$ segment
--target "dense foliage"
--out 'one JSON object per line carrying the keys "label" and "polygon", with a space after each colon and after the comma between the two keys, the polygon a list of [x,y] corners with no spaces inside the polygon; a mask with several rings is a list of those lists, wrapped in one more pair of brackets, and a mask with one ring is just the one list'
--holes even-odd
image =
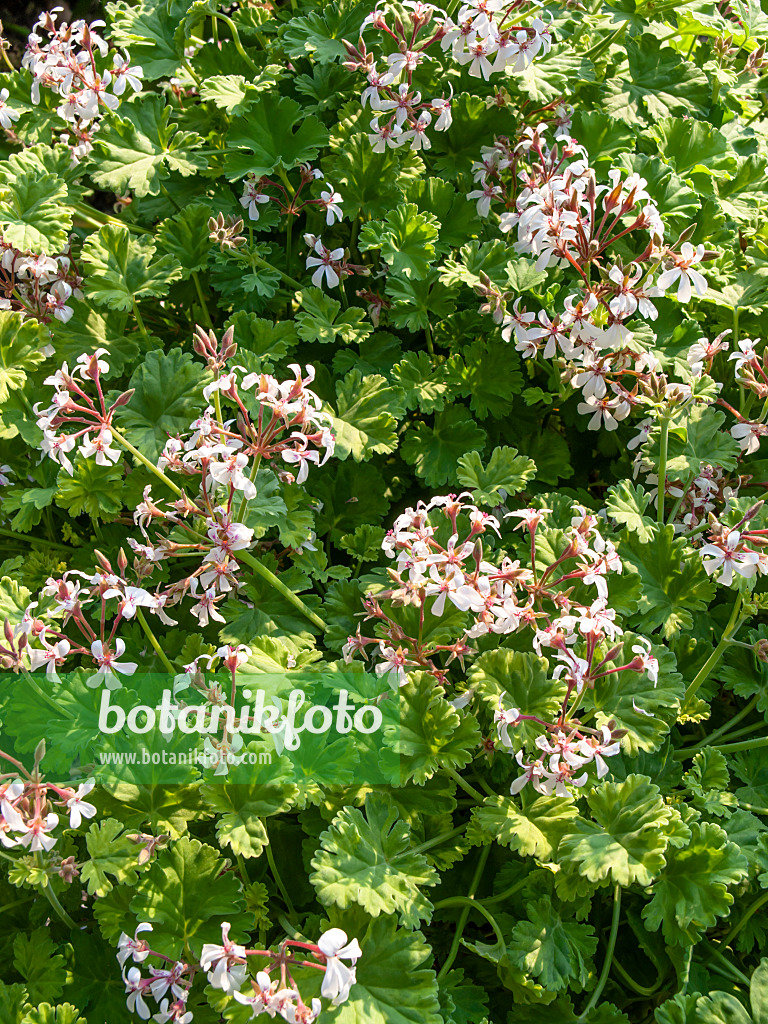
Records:
{"label": "dense foliage", "polygon": [[[768,1024],[768,738],[768,565],[763,438],[768,432],[768,351],[759,337],[768,299],[767,16],[758,3],[472,1],[440,9],[418,1],[246,2],[220,9],[214,0],[115,0],[96,22],[56,9],[4,50],[0,87],[0,614],[5,623],[0,686],[0,1020],[5,1024],[118,1024],[138,1019],[204,1024],[269,1017],[346,1024],[528,1023]],[[291,728],[298,689],[323,713],[349,699],[333,730]],[[181,760],[190,719],[210,722],[196,762]],[[156,730],[137,728],[136,705],[162,710]],[[148,751],[143,770],[123,756]]]}

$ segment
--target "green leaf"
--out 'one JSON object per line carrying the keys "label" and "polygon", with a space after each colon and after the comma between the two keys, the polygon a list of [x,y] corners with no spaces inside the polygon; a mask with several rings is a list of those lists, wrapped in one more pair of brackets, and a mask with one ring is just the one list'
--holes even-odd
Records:
{"label": "green leaf", "polygon": [[195,203],[162,222],[157,229],[156,238],[161,253],[169,255],[179,263],[182,269],[181,279],[188,279],[192,273],[204,269],[207,265],[212,246],[209,236],[208,221],[212,214],[211,208],[205,204]]}
{"label": "green leaf", "polygon": [[428,486],[434,487],[455,479],[457,461],[468,452],[482,450],[486,440],[486,432],[477,425],[468,411],[461,406],[453,405],[436,414],[433,428],[422,422],[418,422],[411,426],[406,433],[402,447],[403,459],[414,467],[417,476],[422,477]]}
{"label": "green leaf", "polygon": [[224,327],[234,326],[234,337],[240,353],[244,350],[257,356],[267,358],[273,363],[283,359],[294,346],[298,344],[299,340],[294,324],[290,321],[273,322],[269,320],[260,318],[255,314],[239,310],[226,321]]}
{"label": "green leaf", "polygon": [[416,205],[405,203],[392,210],[383,221],[371,222],[365,225],[359,235],[358,242],[361,252],[373,249],[380,250],[382,259],[389,265],[393,274],[420,280],[426,277],[429,265],[435,258],[435,243],[439,233],[439,222],[432,214],[420,213]]}
{"label": "green leaf", "polygon": [[343,461],[351,455],[356,463],[371,458],[373,454],[389,453],[397,447],[397,417],[403,413],[403,396],[401,390],[389,384],[385,377],[375,374],[363,377],[359,370],[351,370],[336,386],[336,401],[333,416],[333,430],[336,440],[335,455]]}
{"label": "green leaf", "polygon": [[419,888],[438,883],[437,873],[424,855],[410,853],[410,828],[406,822],[399,820],[397,811],[386,797],[372,794],[365,799],[366,817],[356,808],[344,807],[320,838],[320,848],[311,862],[314,871],[310,879],[323,906],[336,905],[344,909],[356,903],[373,917],[397,912],[403,925],[412,928],[418,927],[420,920],[431,920],[433,906]]}
{"label": "green leaf", "polygon": [[182,270],[177,260],[168,254],[155,259],[156,244],[149,235],[132,238],[129,229],[122,225],[105,225],[87,239],[82,249],[82,260],[91,270],[87,278],[88,297],[98,305],[108,305],[111,309],[129,310],[137,299],[144,296],[160,297],[167,294],[171,283],[181,277]]}
{"label": "green leaf", "polygon": [[121,822],[114,818],[107,818],[91,825],[85,838],[90,860],[85,861],[81,869],[81,877],[91,895],[102,897],[112,890],[114,884],[107,876],[112,874],[118,885],[134,885],[138,878],[137,861],[140,848],[127,837]]}
{"label": "green leaf", "polygon": [[477,722],[470,716],[461,716],[436,687],[432,678],[419,673],[398,691],[401,712],[399,725],[391,735],[385,733],[387,740],[394,741],[394,748],[401,758],[401,780],[403,784],[411,779],[418,785],[422,785],[442,767],[461,769],[471,761],[480,738]]}
{"label": "green leaf", "polygon": [[66,203],[67,193],[66,185],[55,175],[31,170],[16,175],[10,184],[0,185],[0,231],[5,242],[20,250],[49,255],[59,253],[65,248],[72,219]]}
{"label": "green leaf", "polygon": [[223,873],[224,861],[217,850],[194,839],[183,837],[160,854],[142,879],[131,903],[131,910],[142,920],[151,922],[153,926],[152,940],[154,948],[167,956],[179,957],[187,947],[198,957],[204,942],[221,942],[221,923],[237,918],[241,907],[240,884],[232,873]]}
{"label": "green leaf", "polygon": [[341,304],[336,300],[326,295],[317,287],[302,292],[303,311],[296,315],[296,328],[301,339],[308,342],[317,341],[324,344],[336,343],[340,340],[345,343],[361,343],[370,335],[373,329],[371,324],[366,321],[365,311],[357,307],[351,307],[339,315]]}
{"label": "green leaf", "polygon": [[27,380],[28,372],[33,370],[45,358],[41,350],[48,342],[48,334],[44,326],[33,319],[23,317],[21,313],[0,309],[0,404],[7,402],[10,392],[23,388]]}
{"label": "green leaf", "polygon": [[61,994],[66,977],[64,957],[55,952],[57,948],[51,937],[49,930],[44,926],[36,929],[28,934],[23,932],[17,933],[13,941],[13,965],[25,982],[29,1000],[33,1003],[56,999]]}
{"label": "green leaf", "polygon": [[630,123],[646,122],[674,115],[703,115],[708,109],[711,96],[707,77],[698,67],[683,60],[675,50],[668,46],[663,47],[652,33],[645,33],[627,41],[628,78],[620,71],[606,80],[607,96],[605,102],[606,111]]}
{"label": "green leaf", "polygon": [[[513,651],[507,648],[498,648],[483,653],[474,663],[468,675],[469,687],[477,692],[488,705],[492,713],[498,709],[500,697],[507,708],[516,708],[526,715],[533,715],[541,719],[549,720],[556,715],[566,694],[566,685],[559,680],[549,678],[550,672],[547,660],[528,652]],[[527,743],[533,743],[542,730],[538,723],[524,721],[508,733],[517,750]]]}
{"label": "green leaf", "polygon": [[352,986],[348,1000],[338,1007],[329,1007],[323,1011],[329,1024],[444,1024],[439,1012],[438,991],[434,972],[427,965],[432,963],[432,952],[420,932],[398,929],[394,917],[380,917],[370,922],[366,932],[358,939],[366,953],[357,964],[356,983]]}
{"label": "green leaf", "polygon": [[238,116],[246,113],[255,100],[259,92],[275,87],[283,69],[278,65],[270,65],[262,70],[258,77],[253,81],[247,81],[242,75],[216,75],[204,78],[200,87],[200,95],[203,100],[211,102],[231,116]]}
{"label": "green leaf", "polygon": [[387,312],[387,318],[392,325],[399,328],[407,327],[411,330],[426,330],[455,311],[455,300],[451,291],[438,281],[438,272],[433,268],[422,281],[390,275],[386,283],[386,294],[392,301],[392,306]]}
{"label": "green leaf", "polygon": [[689,118],[663,118],[645,133],[658,144],[660,155],[674,166],[675,172],[684,177],[695,176],[700,183],[702,175],[715,176],[734,170],[736,166],[736,154],[722,133],[707,123]]}
{"label": "green leaf", "polygon": [[323,65],[346,56],[346,50],[342,42],[343,38],[354,39],[359,34],[361,17],[365,8],[347,0],[338,0],[324,5],[321,10],[311,12],[304,17],[294,17],[281,29],[280,36],[282,44],[289,56],[296,58],[310,56]]}
{"label": "green leaf", "polygon": [[695,405],[685,410],[680,419],[673,420],[670,428],[667,470],[670,476],[678,475],[683,481],[690,473],[698,474],[702,463],[720,466],[725,470],[735,469],[740,453],[739,443],[721,428],[725,421],[725,414],[708,406]]}
{"label": "green leaf", "polygon": [[517,450],[507,446],[494,448],[487,466],[483,467],[482,460],[476,451],[467,453],[458,460],[457,480],[462,486],[474,491],[474,501],[493,507],[504,502],[507,497],[524,489],[529,480],[535,476],[536,470],[535,463],[526,457],[518,455]]}
{"label": "green leaf", "polygon": [[[310,115],[302,118],[300,104],[290,98],[264,92],[246,114],[233,122],[227,137],[228,151],[225,164],[226,176],[233,181],[250,172],[259,177],[269,174],[281,167],[288,171],[299,163],[314,160],[320,149],[328,143],[328,132],[319,120]],[[248,150],[248,153],[231,152],[238,149]]]}
{"label": "green leaf", "polygon": [[727,917],[734,898],[728,891],[728,886],[736,884],[747,875],[747,861],[735,844],[728,841],[726,832],[716,824],[694,823],[690,827],[692,840],[682,849],[668,849],[666,866],[655,883],[653,899],[644,909],[642,915],[650,931],[657,931],[660,926],[667,944],[687,946],[697,943],[703,932],[716,925],[718,917]]}
{"label": "green leaf", "polygon": [[675,538],[673,525],[655,527],[653,539],[645,542],[632,533],[628,534],[621,540],[620,551],[626,571],[636,572],[640,576],[642,588],[636,624],[637,631],[647,634],[660,627],[663,638],[668,639],[693,626],[694,614],[706,608],[713,588],[696,553],[691,551],[683,538]]}
{"label": "green leaf", "polygon": [[56,504],[66,509],[75,517],[85,513],[95,520],[111,520],[117,515],[122,507],[123,473],[119,464],[106,466],[98,465],[94,458],[86,459],[79,454],[73,463],[73,472],[72,476],[63,468],[59,473],[57,482],[58,488],[55,498]]}
{"label": "green leaf", "polygon": [[146,80],[153,81],[159,78],[174,76],[184,62],[184,39],[176,36],[179,23],[189,6],[189,0],[141,0],[135,5],[122,1],[117,3],[109,2],[106,6],[111,28],[111,41],[118,46],[130,50],[132,62],[142,66]]}
{"label": "green leaf", "polygon": [[[658,681],[654,682],[646,673],[624,670],[604,675],[595,682],[594,689],[587,697],[587,704],[594,706],[598,728],[615,719],[617,728],[627,730],[621,741],[622,750],[633,758],[641,751],[655,751],[661,746],[671,727],[677,720],[685,690],[685,683],[677,668],[675,654],[662,644],[651,644],[650,654],[658,659]],[[641,638],[627,631],[622,638],[623,646],[616,658],[601,669],[607,671],[614,665],[628,664],[636,656],[632,649]]]}
{"label": "green leaf", "polygon": [[654,520],[644,514],[650,502],[650,497],[640,485],[636,485],[631,480],[625,479],[610,488],[607,493],[606,508],[609,516],[618,523],[627,527],[630,533],[637,536],[641,542],[646,542],[652,539],[654,535]]}
{"label": "green leaf", "polygon": [[202,788],[202,795],[207,805],[221,815],[216,824],[217,838],[221,846],[229,846],[235,855],[250,858],[259,856],[269,841],[262,818],[288,810],[298,791],[297,786],[253,783],[238,785],[228,783],[224,785],[211,785]]}
{"label": "green leaf", "polygon": [[190,353],[174,347],[170,352],[152,351],[134,372],[128,385],[135,390],[129,404],[119,409],[119,426],[124,428],[130,441],[148,458],[156,460],[169,437],[187,429],[198,414],[201,400],[200,394],[206,375],[202,366],[194,361]]}
{"label": "green leaf", "polygon": [[609,878],[613,883],[627,886],[635,882],[647,887],[663,868],[668,840],[662,828],[672,815],[661,797],[659,789],[645,776],[629,775],[624,782],[602,784],[588,796],[588,804],[595,821],[577,819],[560,843],[558,853],[578,866],[580,873],[594,883]]}
{"label": "green leaf", "polygon": [[408,352],[403,359],[393,367],[392,374],[393,380],[403,389],[405,409],[418,409],[425,414],[443,409],[449,392],[449,386],[433,368],[427,352]]}
{"label": "green leaf", "polygon": [[554,861],[559,843],[579,814],[575,802],[552,796],[537,796],[525,807],[519,807],[511,797],[498,795],[486,799],[482,807],[473,809],[473,820],[485,835],[523,856],[533,857],[542,862]]}
{"label": "green leaf", "polygon": [[483,419],[490,415],[497,419],[509,415],[511,396],[522,388],[523,376],[517,367],[519,363],[517,354],[502,341],[496,339],[478,340],[462,347],[460,354],[453,355],[447,363],[446,374],[448,382],[455,386],[459,394],[470,398],[470,409]]}
{"label": "green leaf", "polygon": [[61,1004],[55,1007],[49,1003],[45,1002],[30,1010],[23,1017],[21,1024],[86,1024],[86,1018],[80,1015],[78,1008],[70,1003]]}
{"label": "green leaf", "polygon": [[381,555],[381,544],[384,539],[386,532],[383,528],[366,524],[356,527],[354,532],[342,536],[339,541],[339,546],[353,558],[363,562],[378,560]]}
{"label": "green leaf", "polygon": [[759,223],[768,195],[768,161],[762,156],[747,156],[738,158],[736,170],[729,176],[723,175],[714,179],[717,198],[724,213],[735,221],[746,224]]}
{"label": "green leaf", "polygon": [[567,987],[578,990],[586,987],[594,967],[591,959],[597,949],[597,938],[591,926],[562,918],[548,898],[526,905],[527,921],[520,921],[514,926],[508,946],[508,954],[513,964],[539,980],[547,990],[557,991]]}
{"label": "green leaf", "polygon": [[173,109],[158,95],[150,95],[120,106],[120,115],[114,114],[105,120],[93,142],[98,155],[91,173],[98,185],[121,195],[131,189],[138,197],[159,194],[161,182],[168,179],[172,171],[185,177],[199,173],[207,168],[208,162],[203,154],[195,151],[204,143],[201,137],[192,132],[180,131],[175,123],[169,123]]}

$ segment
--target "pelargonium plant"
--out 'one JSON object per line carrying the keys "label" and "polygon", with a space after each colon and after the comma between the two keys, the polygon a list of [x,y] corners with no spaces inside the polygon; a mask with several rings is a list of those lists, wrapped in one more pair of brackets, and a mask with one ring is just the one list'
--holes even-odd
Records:
{"label": "pelargonium plant", "polygon": [[1,1024],[240,1024],[257,1019],[348,1024],[768,1024],[768,457],[768,350],[762,318],[767,309],[768,15],[759,1],[659,3],[375,0],[194,0],[77,2],[4,20],[0,82],[0,764]]}

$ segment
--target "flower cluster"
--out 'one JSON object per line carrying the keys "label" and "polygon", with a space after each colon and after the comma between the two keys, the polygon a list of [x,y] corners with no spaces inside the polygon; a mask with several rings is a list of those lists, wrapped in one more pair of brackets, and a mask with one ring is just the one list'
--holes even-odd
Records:
{"label": "flower cluster", "polygon": [[[39,768],[45,753],[45,744],[41,743],[35,755],[35,765],[31,773],[15,758],[0,750],[0,757],[14,765],[14,771],[0,774],[0,844],[7,849],[18,847],[26,848],[31,853],[41,852],[50,853],[60,837],[52,834],[60,822],[60,814],[53,809],[57,808],[69,817],[69,828],[78,829],[83,818],[90,819],[96,815],[96,807],[85,799],[94,788],[95,780],[89,779],[76,788],[55,784],[45,779]],[[76,872],[73,864],[62,862],[61,876],[71,883]]]}
{"label": "flower cluster", "polygon": [[[119,937],[117,957],[123,972],[129,1010],[145,1020],[151,1018],[159,1024],[190,1024],[194,1017],[187,1005],[194,978],[201,971],[206,973],[208,983],[250,1009],[252,1019],[266,1012],[271,1017],[279,1016],[292,1024],[312,1024],[321,1012],[322,1002],[317,997],[305,1004],[290,968],[309,967],[324,972],[320,995],[336,1006],[346,1001],[356,977],[355,965],[362,953],[356,938],[349,941],[346,932],[333,927],[322,935],[316,944],[286,939],[276,952],[268,949],[250,949],[229,939],[230,922],[222,923],[222,942],[203,944],[199,964],[190,964],[170,958],[152,949],[149,941],[152,925],[146,922],[138,925],[133,937],[124,933]],[[255,979],[248,976],[247,957],[265,957],[263,969],[257,971]],[[141,966],[151,957],[163,965],[148,964],[148,975],[143,976]],[[153,1016],[148,1002],[150,998],[159,1004],[159,1009]],[[279,977],[270,977],[273,971],[279,971]],[[128,960],[133,964],[126,971]]]}
{"label": "flower cluster", "polygon": [[[530,311],[516,300],[508,310],[509,296],[488,282],[477,288],[486,300],[483,306],[502,327],[502,337],[526,358],[563,359],[562,378],[583,393],[578,412],[590,417],[588,428],[614,430],[638,402],[639,382],[659,365],[653,354],[634,345],[630,321],[636,315],[654,321],[659,314],[652,300],[675,286],[679,302],[689,302],[693,293],[703,295],[708,284],[695,266],[717,254],[688,242],[692,227],[672,246],[664,243],[664,223],[642,177],[617,167],[608,172],[609,184],[597,184],[595,170],[588,165],[586,150],[560,126],[551,144],[546,141],[547,124],[525,129],[515,145],[502,138],[482,151],[482,159],[472,166],[478,187],[468,193],[481,216],[488,216],[494,203],[503,205],[499,225],[502,232],[517,231],[516,252],[534,257],[537,270],[558,266],[576,271],[575,291],[565,297],[563,307],[551,317],[546,310]],[[630,261],[611,251],[620,240],[625,248],[640,233],[638,250]],[[662,273],[654,280],[654,272],[663,265]]]}
{"label": "flower cluster", "polygon": [[[281,215],[296,216],[306,208],[316,206],[325,213],[326,224],[330,226],[344,217],[341,207],[343,199],[330,183],[324,182],[317,198],[302,197],[303,190],[310,183],[324,177],[322,171],[306,163],[299,166],[300,181],[296,190],[286,188],[283,184],[266,176],[257,177],[249,173],[244,182],[244,191],[239,201],[241,206],[247,211],[250,220],[258,222],[260,214],[259,207],[270,203],[276,204]],[[278,195],[269,194],[268,189],[277,191]]]}
{"label": "flower cluster", "polygon": [[443,23],[444,34],[441,43],[444,50],[449,49],[459,65],[468,66],[469,75],[489,80],[493,73],[520,73],[526,70],[539,53],[548,53],[552,44],[550,29],[539,15],[540,5],[535,2],[499,0],[470,0],[460,7],[455,22],[447,18]]}
{"label": "flower cluster", "polygon": [[40,87],[51,90],[61,101],[56,111],[67,125],[60,141],[69,144],[74,161],[79,161],[91,151],[94,133],[98,127],[98,120],[106,110],[116,110],[127,85],[137,92],[141,90],[142,68],[131,65],[129,56],[113,51],[111,69],[104,66],[110,47],[96,30],[104,26],[104,21],[94,21],[90,25],[83,20],[57,23],[61,7],[42,13],[28,38],[22,64],[33,76],[31,94],[33,102],[40,103]]}
{"label": "flower cluster", "polygon": [[737,524],[729,529],[712,517],[707,543],[698,549],[705,571],[711,576],[717,573],[718,582],[725,586],[730,586],[738,582],[739,577],[749,579],[757,574],[764,575],[768,574],[768,553],[765,549],[768,544],[768,530],[750,528],[748,524],[761,510],[763,501],[752,506]]}
{"label": "flower cluster", "polygon": [[[52,677],[68,655],[79,654],[95,659],[98,669],[88,685],[120,686],[118,675],[135,672],[136,664],[120,661],[126,645],[115,633],[122,619],[131,619],[142,608],[168,626],[176,624],[166,611],[188,596],[200,626],[225,619],[216,606],[239,585],[240,562],[253,542],[254,530],[245,523],[249,502],[257,495],[257,474],[261,463],[279,458],[285,467],[277,472],[283,482],[304,484],[311,464],[322,466],[334,452],[331,419],[310,387],[315,370],[291,365],[294,376],[282,382],[267,374],[247,373],[239,366],[224,372],[237,350],[230,327],[219,342],[213,333],[197,328],[194,350],[205,359],[215,379],[202,390],[205,402],[213,402],[190,426],[189,434],[168,439],[156,469],[179,498],[168,507],[154,501],[148,485],[133,515],[143,539],[128,538],[135,558],[133,583],[126,579],[127,558],[121,549],[116,573],[107,559],[97,554],[101,568],[92,575],[73,570],[49,581],[44,591],[66,624],[71,620],[81,634],[78,642],[27,614],[23,628],[39,639],[42,649],[30,653],[33,669],[45,666]],[[66,364],[44,382],[55,387],[54,403],[45,411],[35,410],[43,433],[42,451],[72,473],[70,455],[74,450],[104,466],[118,462],[122,451],[112,446],[114,438],[130,447],[111,421],[116,408],[130,401],[132,391],[125,392],[107,409],[100,379],[108,368],[101,349],[91,356],[80,356],[71,375]],[[162,561],[197,556],[200,564],[153,594],[141,585]],[[199,483],[196,501],[187,495],[171,478],[176,474]],[[99,600],[98,631],[87,621],[82,604]],[[106,624],[107,601],[117,600],[117,612],[108,631]],[[222,398],[236,406],[233,419],[223,418]],[[92,381],[98,398],[94,402],[83,388]],[[165,527],[165,532],[147,532],[150,525]],[[71,434],[60,429],[65,426],[75,428]],[[312,548],[312,534],[304,544]],[[86,579],[86,588],[75,577]]]}
{"label": "flower cluster", "polygon": [[[396,586],[366,599],[367,618],[377,621],[379,636],[351,635],[343,651],[347,662],[359,651],[365,657],[370,646],[377,656],[376,672],[396,688],[406,683],[408,670],[423,670],[444,684],[449,663],[473,652],[467,641],[488,634],[507,634],[531,629],[531,646],[540,657],[544,648],[552,652],[557,663],[552,676],[566,681],[567,692],[560,714],[553,724],[520,713],[519,709],[500,709],[497,716],[502,742],[508,743],[508,727],[524,720],[536,721],[546,730],[536,743],[549,757],[548,769],[540,759],[528,766],[519,761],[540,791],[563,793],[566,781],[581,786],[587,775],[574,776],[576,770],[595,760],[599,777],[606,772],[603,758],[618,752],[619,732],[588,729],[573,719],[572,698],[577,702],[597,678],[628,669],[646,673],[656,683],[658,664],[647,641],[633,648],[634,658],[625,665],[613,665],[622,648],[614,643],[623,632],[608,601],[608,575],[622,572],[622,563],[612,543],[600,535],[597,518],[579,505],[563,538],[563,548],[554,560],[542,568],[536,545],[537,530],[551,510],[530,508],[505,513],[518,521],[530,540],[530,568],[506,556],[499,567],[485,559],[481,536],[489,530],[499,535],[500,521],[467,501],[469,494],[438,496],[401,514],[383,542],[383,550],[398,563],[389,573]],[[448,603],[471,616],[471,623],[453,643],[427,643],[419,636],[410,636],[385,607],[417,606],[423,626],[425,612],[441,617]],[[594,589],[597,597],[588,604],[573,599],[573,587],[578,581]],[[438,512],[449,525],[449,536],[444,544],[438,538],[441,531],[434,518]]]}
{"label": "flower cluster", "polygon": [[83,279],[73,261],[70,250],[54,257],[22,252],[0,240],[0,309],[17,310],[46,324],[53,319],[66,323],[74,313],[68,302],[73,296],[78,299],[84,298],[81,289]]}
{"label": "flower cluster", "polygon": [[[53,386],[55,391],[51,405],[41,412],[39,402],[34,407],[38,427],[43,431],[42,452],[62,466],[72,476],[73,469],[69,454],[76,450],[84,458],[95,457],[96,464],[106,466],[116,464],[121,456],[120,449],[113,447],[114,427],[112,421],[115,410],[129,401],[133,391],[124,392],[107,408],[101,384],[101,376],[109,371],[109,365],[102,357],[108,354],[107,350],[99,348],[91,355],[79,355],[71,374],[66,363],[56,372],[45,379],[44,384]],[[97,392],[97,401],[93,400],[85,389],[91,382]],[[73,433],[64,432],[64,427],[75,428]]]}
{"label": "flower cluster", "polygon": [[[551,46],[550,30],[538,14],[538,5],[527,0],[471,0],[460,7],[455,21],[434,5],[416,0],[403,0],[399,7],[409,12],[406,20],[383,4],[363,20],[358,46],[345,41],[348,57],[345,68],[365,74],[367,83],[361,95],[362,107],[368,105],[375,116],[371,119],[369,139],[375,152],[408,144],[411,150],[429,150],[432,144],[427,130],[447,131],[452,123],[451,102],[453,91],[425,101],[414,82],[414,74],[420,65],[437,59],[428,50],[438,44],[460,66],[467,66],[469,75],[488,80],[493,73],[523,72],[538,54],[548,52]],[[369,26],[379,31],[383,48],[395,50],[384,55],[381,67],[366,46],[363,35]]]}
{"label": "flower cluster", "polygon": [[[445,39],[450,25],[444,13],[431,5],[412,0],[407,0],[401,5],[411,15],[405,22],[384,6],[378,8],[363,21],[358,46],[345,41],[348,59],[344,66],[349,70],[364,73],[367,83],[360,98],[363,109],[367,104],[374,115],[370,123],[369,140],[375,153],[409,144],[412,150],[431,149],[431,141],[427,132],[430,127],[439,132],[448,130],[452,123],[451,94],[424,100],[414,83],[414,73],[420,65],[433,59],[428,53],[429,48]],[[384,57],[382,67],[378,64],[374,54],[368,51],[362,35],[369,26],[379,31],[383,42],[391,42],[396,48]]]}

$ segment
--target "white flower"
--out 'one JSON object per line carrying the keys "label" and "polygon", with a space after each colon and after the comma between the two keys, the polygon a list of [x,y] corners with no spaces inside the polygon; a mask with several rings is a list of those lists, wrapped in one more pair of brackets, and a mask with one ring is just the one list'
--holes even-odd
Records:
{"label": "white flower", "polygon": [[[326,968],[321,989],[321,995],[332,1000],[333,1005],[338,1005],[347,1000],[351,986],[355,983],[355,965],[362,952],[356,938],[348,942],[347,934],[338,928],[331,928],[319,938],[317,945],[326,958]],[[341,960],[351,960],[353,967],[347,967]]]}
{"label": "white flower", "polygon": [[712,575],[718,568],[722,568],[722,574],[719,579],[720,583],[727,586],[733,582],[733,576],[734,572],[746,578],[752,577],[757,570],[760,555],[756,552],[747,550],[741,552],[736,550],[740,541],[740,532],[736,530],[731,530],[725,539],[718,544],[709,543],[704,545],[699,552],[703,560],[703,566],[708,575]]}
{"label": "white flower", "polygon": [[335,191],[332,185],[328,184],[328,188],[320,193],[320,198],[326,211],[326,224],[330,227],[336,220],[340,221],[343,215],[340,204],[343,202],[341,195]]}
{"label": "white flower", "polygon": [[12,128],[12,124],[19,119],[20,113],[7,105],[7,101],[9,97],[9,92],[7,88],[0,90],[0,127],[7,130]]}
{"label": "white flower", "polygon": [[133,940],[126,933],[121,933],[118,943],[118,951],[116,956],[122,968],[130,956],[136,964],[142,962],[149,956],[149,947],[146,941],[137,937],[143,932],[152,931],[152,925],[146,921],[137,925]]}
{"label": "white flower", "polygon": [[344,255],[343,246],[330,251],[323,243],[318,237],[313,247],[317,256],[308,256],[306,260],[307,269],[317,267],[312,276],[312,283],[317,287],[321,287],[324,277],[328,288],[333,288],[339,285],[340,281],[339,275],[332,264],[343,259]]}
{"label": "white flower", "polygon": [[78,828],[81,823],[82,817],[89,819],[93,818],[97,811],[96,807],[83,799],[93,790],[95,783],[95,779],[90,779],[79,786],[74,796],[67,801],[67,806],[70,812],[70,828]]}
{"label": "white flower", "polygon": [[733,438],[737,440],[745,454],[751,454],[757,451],[760,446],[761,437],[768,435],[768,425],[757,422],[744,421],[736,424],[731,428],[730,432]]}
{"label": "white flower", "polygon": [[663,293],[679,280],[677,299],[682,302],[689,302],[692,296],[691,283],[699,296],[704,295],[707,289],[707,281],[700,272],[692,269],[694,265],[701,262],[706,248],[700,243],[696,249],[689,242],[684,242],[681,247],[681,257],[675,257],[675,265],[662,273],[656,282],[656,287]]}
{"label": "white flower", "polygon": [[91,645],[91,653],[99,667],[97,672],[86,680],[86,685],[93,688],[104,682],[108,690],[119,688],[121,684],[115,673],[132,675],[139,666],[135,663],[118,661],[125,651],[125,642],[117,637],[114,641],[114,651],[100,640],[93,641]]}
{"label": "white flower", "polygon": [[402,143],[402,137],[403,132],[401,127],[395,123],[393,118],[391,123],[381,126],[379,124],[378,118],[373,118],[370,123],[372,134],[368,135],[373,151],[378,153],[382,153],[388,148],[398,148]]}
{"label": "white flower", "polygon": [[222,927],[222,945],[207,943],[203,945],[201,953],[200,964],[202,969],[208,972],[208,981],[214,988],[218,988],[229,994],[240,988],[245,980],[247,973],[245,961],[245,948],[229,941],[229,933],[231,926],[229,922],[223,922]]}
{"label": "white flower", "polygon": [[[47,662],[46,674],[49,679],[58,682],[57,663],[63,662],[71,648],[68,640],[63,639],[50,646],[45,645],[43,650],[30,649],[30,666],[33,672]],[[41,636],[40,640],[44,642],[44,636]]]}
{"label": "white flower", "polygon": [[476,207],[478,216],[485,217],[489,214],[491,202],[497,197],[502,195],[501,187],[486,183],[482,189],[474,190],[467,194],[467,200],[477,199],[477,205]]}

